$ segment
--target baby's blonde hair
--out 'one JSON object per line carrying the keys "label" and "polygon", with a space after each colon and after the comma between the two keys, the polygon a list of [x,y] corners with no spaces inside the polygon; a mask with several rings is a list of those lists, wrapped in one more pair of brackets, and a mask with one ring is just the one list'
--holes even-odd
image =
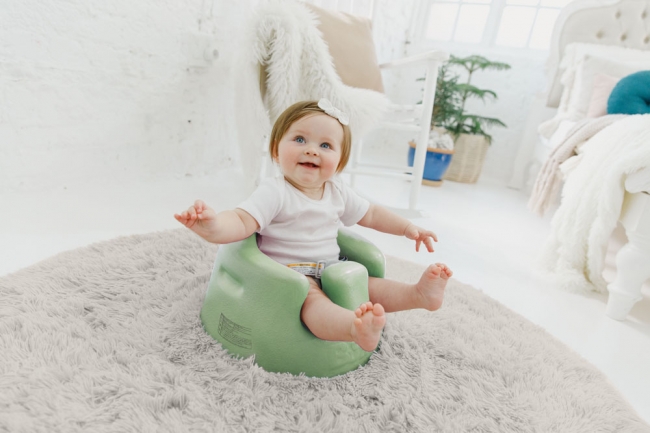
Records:
{"label": "baby's blonde hair", "polygon": [[[294,104],[287,108],[277,119],[272,129],[269,145],[269,152],[274,161],[278,156],[278,152],[279,142],[293,123],[306,116],[311,114],[320,113],[326,114],[324,110],[319,107],[317,101],[303,101]],[[350,128],[346,125],[341,124],[344,134],[343,140],[341,144],[341,157],[336,170],[337,173],[341,172],[347,164],[349,159],[351,148],[351,135]]]}

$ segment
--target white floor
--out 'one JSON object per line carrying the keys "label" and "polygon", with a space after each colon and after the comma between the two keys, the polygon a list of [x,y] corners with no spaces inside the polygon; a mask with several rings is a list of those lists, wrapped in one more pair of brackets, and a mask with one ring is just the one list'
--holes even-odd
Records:
{"label": "white floor", "polygon": [[[446,262],[454,271],[454,277],[479,289],[548,331],[605,373],[612,383],[646,421],[650,423],[650,293],[644,292],[645,298],[635,306],[626,322],[616,322],[604,316],[606,296],[583,296],[557,291],[535,273],[537,254],[549,231],[549,220],[536,217],[526,210],[526,197],[520,192],[483,181],[475,185],[446,182],[441,188],[423,187],[419,214],[402,212],[420,225],[433,229],[440,237],[434,254],[415,253],[413,244],[406,239],[378,233],[359,227],[358,231],[376,243],[385,253],[425,264],[436,261]],[[30,265],[61,251],[118,236],[180,227],[171,215],[189,206],[195,198],[202,198],[219,210],[233,207],[243,198],[238,189],[242,175],[235,171],[225,171],[218,176],[199,178],[190,177],[132,184],[97,185],[81,183],[51,192],[11,193],[0,195],[0,276]],[[359,178],[358,190],[373,201],[395,208],[407,207],[408,183],[374,178]]]}

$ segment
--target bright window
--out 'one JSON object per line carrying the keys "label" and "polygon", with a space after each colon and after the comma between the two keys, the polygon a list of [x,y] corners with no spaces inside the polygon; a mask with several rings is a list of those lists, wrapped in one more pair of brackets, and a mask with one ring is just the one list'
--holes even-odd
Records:
{"label": "bright window", "polygon": [[528,36],[533,25],[537,11],[534,7],[516,6],[506,6],[503,11],[497,33],[495,45],[514,47],[526,47]]}
{"label": "bright window", "polygon": [[490,10],[490,0],[469,0],[460,2],[449,0],[432,2],[430,6],[428,24],[426,28],[426,38],[442,41],[453,41],[473,43],[481,42],[482,37]]}
{"label": "bright window", "polygon": [[488,45],[545,50],[549,48],[552,30],[561,9],[573,0],[428,0],[428,10],[424,27],[424,37],[430,40]]}
{"label": "bright window", "polygon": [[464,4],[461,5],[454,35],[454,40],[461,42],[473,43],[477,43],[481,42],[482,37],[488,17],[490,9],[490,5]]}

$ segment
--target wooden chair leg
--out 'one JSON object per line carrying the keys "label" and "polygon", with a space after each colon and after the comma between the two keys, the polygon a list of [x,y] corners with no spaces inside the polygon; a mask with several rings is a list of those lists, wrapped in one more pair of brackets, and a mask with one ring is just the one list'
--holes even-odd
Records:
{"label": "wooden chair leg", "polygon": [[438,74],[438,62],[430,62],[427,64],[422,111],[420,121],[420,130],[419,135],[416,140],[416,148],[414,158],[411,190],[409,200],[409,209],[414,209],[417,207],[423,176],[430,131],[431,119],[435,97],[435,91]]}
{"label": "wooden chair leg", "polygon": [[[422,133],[416,144],[415,155],[414,159],[413,170],[411,181],[410,195],[409,200],[409,209],[416,209],[422,183],[425,161],[426,163],[426,155],[427,141],[424,141],[424,145],[420,144]],[[419,153],[423,153],[421,157]],[[428,131],[427,133],[427,139],[428,137]],[[420,151],[424,149],[424,152]]]}

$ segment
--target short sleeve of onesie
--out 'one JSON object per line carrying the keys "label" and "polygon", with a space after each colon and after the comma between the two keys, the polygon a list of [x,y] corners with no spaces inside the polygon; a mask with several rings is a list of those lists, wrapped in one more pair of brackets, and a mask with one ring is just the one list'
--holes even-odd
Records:
{"label": "short sleeve of onesie", "polygon": [[338,190],[345,204],[345,209],[343,213],[340,217],[341,222],[346,226],[351,226],[359,222],[365,215],[368,211],[370,205],[369,201],[361,197],[345,183],[338,178],[334,178],[332,182],[334,187]]}
{"label": "short sleeve of onesie", "polygon": [[260,227],[259,232],[267,227],[282,208],[284,182],[283,178],[280,177],[276,178],[265,178],[251,195],[250,197],[236,207],[248,212],[258,223]]}

